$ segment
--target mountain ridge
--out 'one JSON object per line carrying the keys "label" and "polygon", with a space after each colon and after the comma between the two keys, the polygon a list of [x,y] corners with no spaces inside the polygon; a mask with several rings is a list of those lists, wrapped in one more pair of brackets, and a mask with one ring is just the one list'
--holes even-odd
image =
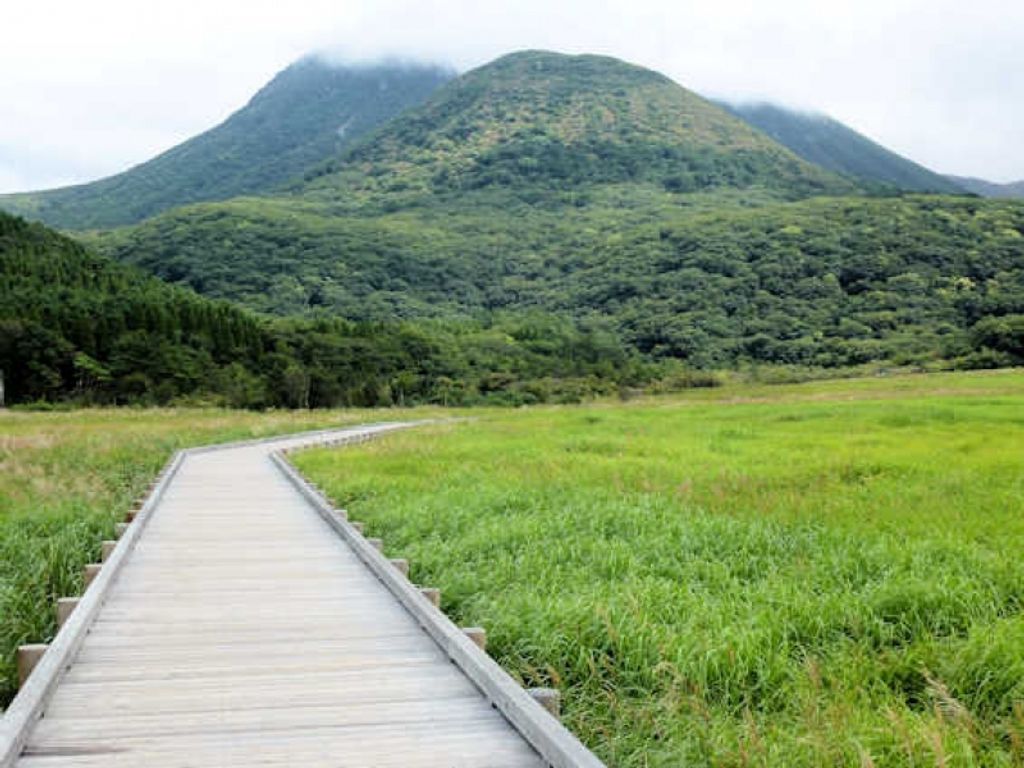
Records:
{"label": "mountain ridge", "polygon": [[1024,180],[1006,183],[991,182],[980,178],[947,175],[947,177],[968,190],[983,197],[1007,199],[1024,199]]}
{"label": "mountain ridge", "polygon": [[966,191],[956,182],[898,154],[825,114],[791,109],[768,102],[756,101],[741,103],[718,102],[731,112],[779,142],[807,161],[846,176],[907,191],[961,194]]}
{"label": "mountain ridge", "polygon": [[394,115],[421,102],[437,87],[455,76],[453,72],[436,65],[418,65],[395,62],[339,66],[310,55],[282,70],[242,107],[218,125],[122,173],[85,184],[35,192],[0,195],[0,208],[66,229],[102,228],[134,223],[179,205],[268,192],[303,173],[309,166],[342,149]]}
{"label": "mountain ridge", "polygon": [[[69,229],[108,227],[134,223],[179,205],[275,192],[291,179],[307,178],[307,183],[338,168],[338,157],[359,144],[398,114],[425,101],[457,76],[439,65],[392,61],[357,65],[333,64],[318,56],[306,56],[283,70],[224,122],[123,173],[86,184],[43,191],[0,195],[0,208]],[[902,157],[825,115],[788,109],[763,102],[740,104],[714,102],[762,135],[770,137],[805,162],[873,188],[874,193],[899,190],[960,194],[973,183],[973,193],[991,196],[1019,196],[1019,187],[995,185],[979,180],[946,178]],[[519,68],[541,70],[548,66],[613,64],[616,77],[631,76],[628,86],[675,88],[693,100],[700,98],[660,73],[603,56],[570,56],[532,49],[508,54],[457,79],[464,84],[477,72]],[[535,167],[561,167],[560,184],[580,171],[576,146],[561,146],[547,135],[549,146],[512,147],[481,160],[488,170],[469,175],[468,183],[485,186],[509,171],[509,163],[533,163]],[[720,171],[721,159],[708,152],[708,140],[720,137],[704,135],[704,153],[690,153],[682,173],[662,173],[660,181],[678,191],[692,191]],[[606,176],[625,166],[656,168],[663,164],[663,145],[645,155],[636,147],[623,158],[622,147],[602,140],[592,147]],[[374,104],[373,81],[383,92],[404,76],[406,95],[390,103]],[[820,176],[800,194],[850,192]],[[775,163],[782,171],[771,182],[794,175],[794,166]],[[732,147],[739,153],[758,143],[747,136],[746,147]],[[431,192],[443,191],[444,185],[433,179]],[[355,115],[368,102],[370,115]],[[725,171],[735,174],[738,163]]]}

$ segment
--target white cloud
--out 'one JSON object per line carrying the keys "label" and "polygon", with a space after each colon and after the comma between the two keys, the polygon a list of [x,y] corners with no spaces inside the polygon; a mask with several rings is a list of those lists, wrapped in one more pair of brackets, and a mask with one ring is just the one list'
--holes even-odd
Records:
{"label": "white cloud", "polygon": [[392,56],[433,60],[467,69],[513,49],[536,48],[611,54],[664,72],[689,88],[708,95],[761,98],[824,111],[936,170],[1006,180],[1024,177],[1024,39],[1024,4],[998,0],[862,0],[856,3],[823,3],[819,0],[631,2],[570,1],[362,0],[218,0],[140,3],[135,0],[38,0],[5,8],[0,67],[0,190],[51,185],[54,178],[84,180],[125,169],[222,120],[289,62],[312,50],[328,50],[356,60]]}

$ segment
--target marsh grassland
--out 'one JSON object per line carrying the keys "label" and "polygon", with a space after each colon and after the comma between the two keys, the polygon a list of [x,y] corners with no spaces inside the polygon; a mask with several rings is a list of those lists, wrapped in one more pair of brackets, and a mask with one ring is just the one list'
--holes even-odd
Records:
{"label": "marsh grassland", "polygon": [[715,390],[665,400],[483,413],[473,420],[427,427],[354,449],[310,451],[297,457],[297,465],[384,541],[389,554],[411,558],[413,580],[443,588],[443,608],[459,623],[487,626],[491,653],[522,682],[563,688],[567,724],[612,766],[1011,766],[1024,762],[1024,372],[1009,371]]}

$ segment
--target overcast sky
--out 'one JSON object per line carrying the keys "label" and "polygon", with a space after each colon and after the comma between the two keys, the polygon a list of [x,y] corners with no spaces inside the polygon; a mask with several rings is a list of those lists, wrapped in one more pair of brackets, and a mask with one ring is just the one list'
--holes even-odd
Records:
{"label": "overcast sky", "polygon": [[514,49],[535,48],[610,54],[660,71],[703,95],[768,100],[826,112],[896,151],[941,172],[980,176],[999,181],[1024,179],[1024,3],[1019,0],[765,0],[676,0],[667,2],[578,0],[443,0],[172,0],[35,0],[4,5],[0,49],[0,191],[31,189],[90,180],[128,168],[225,119],[278,71],[307,52],[322,50],[361,61],[387,55],[438,61],[465,70]]}

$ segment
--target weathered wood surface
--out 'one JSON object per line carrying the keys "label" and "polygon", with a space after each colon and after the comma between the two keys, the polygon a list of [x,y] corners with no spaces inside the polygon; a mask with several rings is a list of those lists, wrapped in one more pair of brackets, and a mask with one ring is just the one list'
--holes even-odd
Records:
{"label": "weathered wood surface", "polygon": [[[335,534],[309,501],[271,462],[271,451],[327,438],[319,436],[186,454],[133,542],[121,542],[132,550],[112,555],[118,568],[88,626],[27,731],[17,766],[28,768],[107,766],[418,766],[520,768],[547,764],[528,741],[500,712],[343,539]],[[71,617],[66,628],[85,626]]]}

